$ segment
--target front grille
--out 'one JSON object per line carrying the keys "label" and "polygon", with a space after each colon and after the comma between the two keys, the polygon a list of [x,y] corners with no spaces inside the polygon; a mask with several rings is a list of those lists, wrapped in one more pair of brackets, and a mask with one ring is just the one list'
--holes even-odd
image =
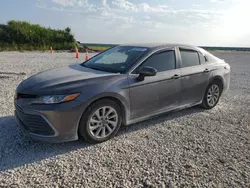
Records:
{"label": "front grille", "polygon": [[51,127],[44,119],[42,116],[38,115],[28,114],[24,113],[22,109],[17,105],[16,106],[16,114],[18,119],[20,120],[24,127],[26,129],[31,133],[43,135],[50,136],[55,134],[54,130]]}

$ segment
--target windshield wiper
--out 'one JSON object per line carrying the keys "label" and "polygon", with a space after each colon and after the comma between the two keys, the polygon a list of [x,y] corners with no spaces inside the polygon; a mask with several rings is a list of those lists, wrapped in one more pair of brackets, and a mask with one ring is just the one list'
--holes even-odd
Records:
{"label": "windshield wiper", "polygon": [[100,71],[108,72],[99,68],[93,67],[86,67],[88,68]]}
{"label": "windshield wiper", "polygon": [[83,66],[87,68],[100,71],[103,71],[108,72],[106,71],[96,67],[91,67],[84,65],[86,64],[80,64]]}
{"label": "windshield wiper", "polygon": [[104,72],[113,73],[122,73],[120,72],[115,70],[109,69],[111,70],[107,69],[104,69],[100,67],[101,68],[97,67],[93,67],[87,66],[84,64],[80,64],[83,66],[87,68],[100,71]]}
{"label": "windshield wiper", "polygon": [[89,67],[84,64],[79,64],[82,66],[87,68],[91,68]]}

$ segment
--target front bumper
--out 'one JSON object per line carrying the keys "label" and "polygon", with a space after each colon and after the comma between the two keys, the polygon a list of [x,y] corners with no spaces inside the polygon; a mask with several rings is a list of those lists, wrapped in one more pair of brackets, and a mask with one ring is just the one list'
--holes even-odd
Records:
{"label": "front bumper", "polygon": [[28,135],[35,140],[43,141],[47,142],[56,143],[77,140],[78,138],[78,126],[83,110],[79,105],[74,104],[65,104],[69,107],[65,109],[65,105],[64,104],[62,109],[62,105],[29,105],[21,106],[16,100],[15,105],[15,115],[18,122],[20,126],[24,131]]}
{"label": "front bumper", "polygon": [[224,80],[223,87],[224,85],[223,92],[222,94],[226,94],[229,90],[230,86],[230,77],[231,71],[228,71],[224,76]]}

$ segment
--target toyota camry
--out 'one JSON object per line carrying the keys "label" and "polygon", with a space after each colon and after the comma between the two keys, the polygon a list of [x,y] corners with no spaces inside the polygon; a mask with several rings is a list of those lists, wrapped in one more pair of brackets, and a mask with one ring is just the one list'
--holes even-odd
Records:
{"label": "toyota camry", "polygon": [[152,117],[167,112],[194,106],[198,105],[206,109],[210,109],[216,106],[222,94],[228,90],[230,81],[230,66],[223,60],[218,58],[201,48],[189,45],[175,44],[130,44],[128,45],[119,45],[101,53],[80,64],[71,65],[42,72],[31,77],[25,80],[17,87],[15,97],[15,114],[20,125],[33,139],[51,142],[60,142],[76,140],[80,137],[91,143],[97,143],[105,141],[115,136],[121,125],[129,125]]}

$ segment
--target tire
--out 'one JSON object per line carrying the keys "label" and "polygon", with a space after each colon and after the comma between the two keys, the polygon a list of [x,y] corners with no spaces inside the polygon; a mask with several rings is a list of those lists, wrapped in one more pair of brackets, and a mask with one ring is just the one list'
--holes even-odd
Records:
{"label": "tire", "polygon": [[[208,86],[206,90],[204,95],[202,104],[201,106],[205,109],[211,109],[215,107],[219,101],[222,91],[222,86],[220,82],[218,81],[212,81]],[[212,92],[215,91],[217,92]],[[212,100],[213,102],[210,101]],[[209,97],[210,96],[212,97]]]}
{"label": "tire", "polygon": [[85,140],[90,143],[99,143],[104,142],[115,136],[119,129],[122,121],[121,110],[120,106],[114,101],[109,99],[102,99],[90,105],[84,113],[80,121],[79,128],[79,133],[84,139]]}

